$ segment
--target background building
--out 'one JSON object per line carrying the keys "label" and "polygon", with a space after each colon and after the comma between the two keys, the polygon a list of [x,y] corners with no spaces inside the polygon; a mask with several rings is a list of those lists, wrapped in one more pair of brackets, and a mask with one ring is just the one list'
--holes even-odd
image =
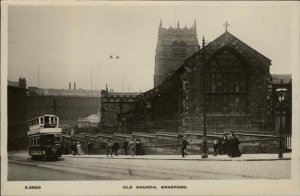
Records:
{"label": "background building", "polygon": [[26,84],[26,80],[20,78],[20,82],[8,81],[7,92],[7,107],[8,133],[8,150],[12,150],[25,149],[27,148],[27,133],[28,127],[26,117],[26,91],[27,93]]}
{"label": "background building", "polygon": [[76,127],[77,125],[78,118],[86,117],[92,114],[96,114],[99,109],[100,111],[101,100],[101,96],[100,91],[93,91],[81,89],[76,89],[76,85],[74,83],[74,89],[44,89],[33,87],[28,87],[28,96],[26,97],[27,113],[27,120],[34,118],[34,117],[46,114],[56,114],[60,119],[60,124],[64,126],[72,126]]}
{"label": "background building", "polygon": [[99,129],[100,123],[100,113],[96,114],[92,114],[87,117],[82,118],[78,118],[78,126],[76,126],[80,129],[87,129],[94,128]]}
{"label": "background building", "polygon": [[118,92],[108,91],[108,89],[101,91],[101,131],[109,133],[120,132],[127,132],[126,125],[124,124],[125,122],[124,115],[129,115],[127,114],[135,109],[135,97],[141,93],[127,92]]}

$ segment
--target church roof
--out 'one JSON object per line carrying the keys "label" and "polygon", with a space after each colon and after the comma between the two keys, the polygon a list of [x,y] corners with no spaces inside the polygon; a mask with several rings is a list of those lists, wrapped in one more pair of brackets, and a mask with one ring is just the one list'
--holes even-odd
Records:
{"label": "church roof", "polygon": [[[213,53],[219,49],[225,47],[223,46],[228,46],[233,48],[248,59],[249,61],[256,60],[260,60],[265,62],[269,65],[271,65],[271,60],[265,56],[249,46],[245,43],[227,31],[221,35],[211,42],[206,45],[205,50],[208,55],[209,55]],[[189,58],[187,60],[191,58],[202,51],[202,47],[200,50]]]}
{"label": "church roof", "polygon": [[[211,55],[213,54],[218,50],[226,46],[228,46],[236,50],[241,54],[248,60],[251,61],[255,61],[259,60],[264,62],[266,65],[270,66],[271,64],[271,60],[260,53],[243,42],[227,31],[221,35],[211,42],[207,44],[205,48],[206,54],[210,56]],[[178,68],[175,72],[164,80],[161,84],[156,87],[138,95],[138,98],[147,98],[152,97],[159,93],[161,88],[173,78],[180,74],[185,70],[184,68],[184,64]],[[200,50],[185,60],[185,62],[186,62],[193,59],[202,52],[202,47]]]}

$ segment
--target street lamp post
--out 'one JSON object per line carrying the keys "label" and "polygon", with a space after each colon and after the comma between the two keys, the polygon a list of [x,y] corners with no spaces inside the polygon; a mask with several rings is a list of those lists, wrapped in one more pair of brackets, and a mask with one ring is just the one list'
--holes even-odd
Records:
{"label": "street lamp post", "polygon": [[283,84],[282,79],[281,81],[281,88],[276,89],[276,93],[278,97],[280,105],[280,122],[279,143],[279,151],[278,158],[283,158],[283,141],[282,143],[283,135],[282,121],[283,115],[283,111],[282,102],[284,101],[287,90],[286,88],[282,88]]}
{"label": "street lamp post", "polygon": [[206,66],[205,57],[205,40],[203,35],[202,45],[203,63],[203,83],[202,81],[203,87],[203,133],[202,150],[202,158],[208,158],[208,152],[207,139],[206,122],[206,80],[206,70],[205,64]]}

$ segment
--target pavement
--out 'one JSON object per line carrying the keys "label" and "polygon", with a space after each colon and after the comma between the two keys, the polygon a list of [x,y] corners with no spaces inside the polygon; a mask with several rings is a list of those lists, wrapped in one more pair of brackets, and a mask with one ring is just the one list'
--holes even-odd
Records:
{"label": "pavement", "polygon": [[[231,158],[226,155],[217,155],[219,156],[208,155],[208,158],[204,158],[203,159],[201,155],[189,155],[186,157],[182,158],[180,154],[174,155],[144,155],[138,156],[124,155],[114,156],[113,154],[113,157],[104,155],[104,154],[98,155],[100,154],[94,155],[86,155],[88,154],[78,155],[74,156],[70,154],[68,155],[64,155],[61,157],[76,158],[88,158],[109,159],[126,159],[159,160],[187,160],[194,161],[192,160],[211,161],[266,161],[287,160],[291,160],[291,153],[283,153],[283,158],[278,158],[278,154],[262,153],[264,154],[242,154],[242,156],[241,157],[237,157]],[[27,150],[21,150],[19,151],[12,151],[8,152],[8,156],[17,155],[17,156],[26,157],[30,157]]]}
{"label": "pavement", "polygon": [[282,158],[278,158],[278,154],[242,154],[242,156],[241,157],[237,157],[231,158],[226,155],[217,155],[219,156],[208,155],[208,158],[204,158],[203,159],[201,155],[189,155],[186,157],[182,158],[181,155],[148,155],[136,156],[127,155],[112,156],[114,157],[103,155],[75,155],[77,156],[69,155],[64,155],[61,157],[78,158],[89,158],[110,159],[131,159],[152,160],[187,160],[191,161],[195,160],[208,161],[266,161],[287,160],[291,160],[291,153],[284,153]]}
{"label": "pavement", "polygon": [[291,179],[291,153],[284,154],[284,159],[278,159],[278,154],[244,154],[240,157],[236,158],[230,158],[226,155],[216,156],[209,155],[207,159],[202,159],[200,155],[189,155],[185,158],[181,158],[181,155],[157,155],[129,156],[121,155],[107,158],[106,155],[64,155],[57,161],[35,161],[30,159],[27,151],[20,152],[8,152],[8,179],[11,180],[95,180],[154,180],[166,179],[168,180],[199,179]]}

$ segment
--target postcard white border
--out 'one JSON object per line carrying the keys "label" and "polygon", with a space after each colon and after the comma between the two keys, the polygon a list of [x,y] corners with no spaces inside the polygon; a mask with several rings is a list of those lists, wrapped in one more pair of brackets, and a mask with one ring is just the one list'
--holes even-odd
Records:
{"label": "postcard white border", "polygon": [[[111,2],[107,1],[101,2],[87,1],[89,2],[63,1],[9,1],[7,2],[1,2],[1,41],[1,112],[1,193],[4,195],[205,195],[209,194],[214,195],[221,195],[225,194],[236,195],[255,195],[259,194],[268,195],[293,195],[300,194],[300,137],[299,124],[300,120],[299,115],[299,87],[300,82],[299,75],[300,71],[299,60],[299,2],[218,2],[178,2],[155,2],[115,1]],[[292,180],[199,180],[165,181],[158,180],[136,181],[125,180],[115,181],[14,181],[7,181],[7,114],[7,84],[7,6],[12,5],[51,5],[55,6],[60,5],[72,5],[77,6],[88,5],[92,6],[97,5],[150,6],[154,4],[163,6],[171,3],[178,6],[183,4],[193,6],[197,5],[210,6],[247,6],[251,5],[264,6],[293,6],[292,37],[292,58],[293,100],[293,119],[292,124],[293,128],[292,145],[293,150],[292,157]],[[186,185],[189,189],[181,190],[146,190],[148,191],[134,189],[130,191],[122,188],[128,185],[134,186],[139,185]],[[42,186],[42,190],[24,190],[25,185],[37,185]]]}

